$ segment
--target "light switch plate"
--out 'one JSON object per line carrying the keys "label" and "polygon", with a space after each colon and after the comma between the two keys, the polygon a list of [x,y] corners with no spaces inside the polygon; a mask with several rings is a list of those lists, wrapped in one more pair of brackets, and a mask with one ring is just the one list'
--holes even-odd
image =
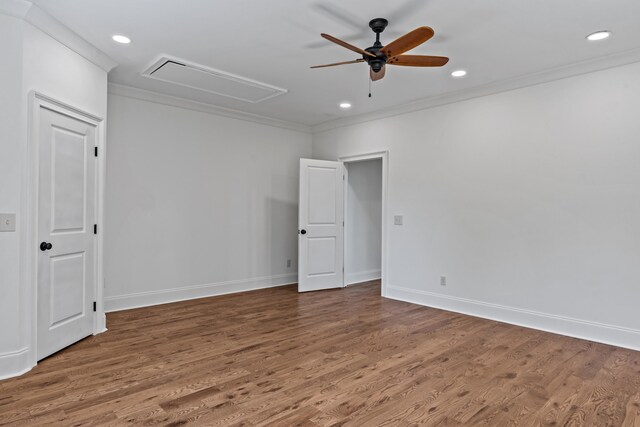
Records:
{"label": "light switch plate", "polygon": [[15,232],[16,228],[16,214],[0,214],[0,232]]}
{"label": "light switch plate", "polygon": [[394,216],[394,225],[403,225],[403,216],[399,215],[395,215],[397,216]]}

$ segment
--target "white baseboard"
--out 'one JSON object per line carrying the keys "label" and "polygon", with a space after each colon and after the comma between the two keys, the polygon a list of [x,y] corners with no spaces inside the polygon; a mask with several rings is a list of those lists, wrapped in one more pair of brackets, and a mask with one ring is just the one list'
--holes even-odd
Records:
{"label": "white baseboard", "polygon": [[373,280],[381,279],[381,270],[377,270],[373,270],[365,271],[354,273],[348,273],[345,277],[345,284],[350,285],[357,284]]}
{"label": "white baseboard", "polygon": [[297,283],[297,273],[295,273],[228,281],[216,283],[136,293],[116,296],[106,297],[104,299],[105,312],[111,312],[194,299],[247,291],[287,285]]}
{"label": "white baseboard", "polygon": [[33,368],[29,361],[29,348],[24,348],[19,350],[0,354],[0,380],[18,376],[27,372]]}
{"label": "white baseboard", "polygon": [[489,303],[407,288],[387,285],[384,297],[402,301],[507,323],[553,333],[640,351],[640,330],[589,321]]}

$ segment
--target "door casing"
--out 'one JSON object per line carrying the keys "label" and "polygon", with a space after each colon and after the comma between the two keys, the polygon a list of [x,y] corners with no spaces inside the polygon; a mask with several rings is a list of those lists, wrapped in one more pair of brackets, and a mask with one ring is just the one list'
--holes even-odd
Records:
{"label": "door casing", "polygon": [[28,357],[29,369],[37,364],[38,268],[38,226],[39,190],[38,186],[39,170],[39,115],[42,107],[85,122],[96,127],[98,154],[96,169],[96,220],[99,228],[96,237],[94,294],[96,299],[96,310],[93,315],[93,335],[106,331],[106,319],[104,311],[103,296],[104,271],[103,267],[105,216],[104,212],[106,147],[105,140],[105,126],[103,118],[77,108],[33,90],[29,95],[30,112],[28,125],[27,146],[25,150],[25,165],[23,180],[23,198],[22,202],[23,220],[21,247],[21,256],[23,260],[21,271],[21,282],[25,291],[24,303],[28,324],[25,331],[29,338]]}

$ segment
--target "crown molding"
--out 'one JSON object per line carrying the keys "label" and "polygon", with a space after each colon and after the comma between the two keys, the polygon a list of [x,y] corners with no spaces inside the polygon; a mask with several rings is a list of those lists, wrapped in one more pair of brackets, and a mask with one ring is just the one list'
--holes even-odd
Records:
{"label": "crown molding", "polygon": [[122,96],[149,102],[181,108],[215,115],[240,120],[247,121],[264,125],[302,132],[307,133],[311,133],[311,127],[306,125],[241,111],[174,96],[114,83],[109,83],[108,90],[109,94]]}
{"label": "crown molding", "polygon": [[339,128],[409,113],[467,100],[541,84],[616,67],[640,62],[640,48],[613,54],[534,73],[454,92],[447,93],[392,107],[373,112],[346,118],[331,120],[311,127],[311,132],[315,134]]}
{"label": "crown molding", "polygon": [[108,72],[115,68],[118,64],[104,53],[60,22],[35,5],[32,5],[24,19],[27,22],[34,26],[104,70]]}
{"label": "crown molding", "polygon": [[0,0],[0,13],[3,14],[15,17],[20,19],[24,19],[32,5],[30,2],[22,0]]}
{"label": "crown molding", "polygon": [[88,42],[76,33],[44,11],[29,1],[21,0],[0,0],[0,13],[15,17],[21,19],[37,28],[59,42],[107,72],[119,65],[104,53]]}

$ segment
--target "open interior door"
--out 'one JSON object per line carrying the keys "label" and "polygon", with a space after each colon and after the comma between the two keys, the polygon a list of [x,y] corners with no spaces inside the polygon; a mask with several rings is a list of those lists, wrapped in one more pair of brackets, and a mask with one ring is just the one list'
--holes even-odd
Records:
{"label": "open interior door", "polygon": [[343,254],[344,224],[343,220],[344,210],[344,167],[341,162],[301,159],[300,166],[299,230],[299,254],[298,291],[302,292],[343,287]]}

